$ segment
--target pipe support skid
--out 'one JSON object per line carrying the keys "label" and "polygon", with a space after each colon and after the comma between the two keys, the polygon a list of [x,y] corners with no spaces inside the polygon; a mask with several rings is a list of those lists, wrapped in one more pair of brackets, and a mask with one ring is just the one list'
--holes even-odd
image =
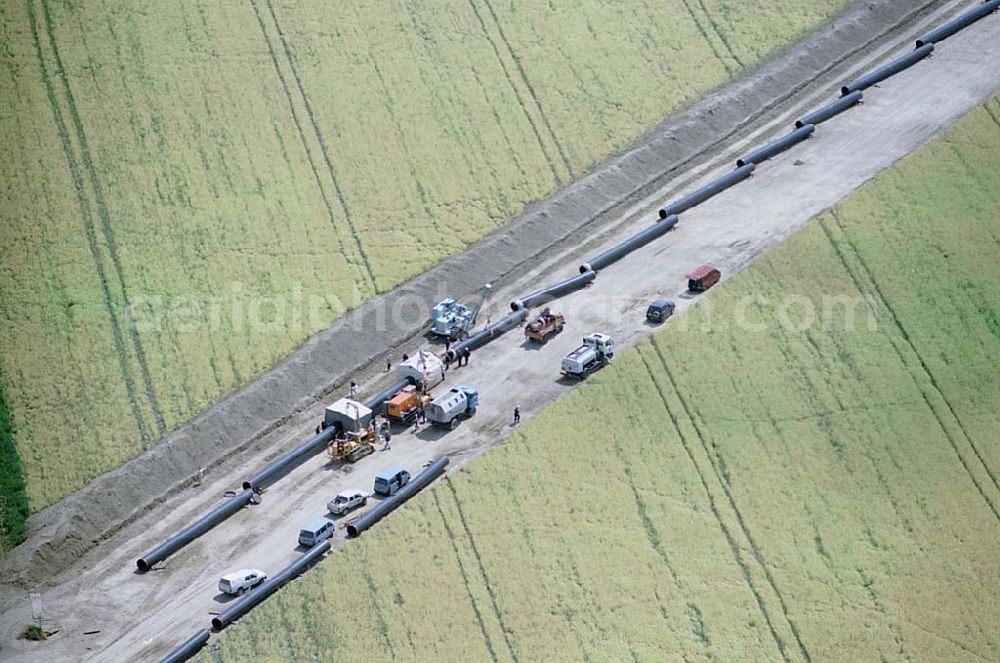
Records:
{"label": "pipe support skid", "polygon": [[376,507],[353,522],[347,525],[348,536],[356,537],[376,523],[393,510],[425,487],[443,473],[449,462],[448,456],[441,456],[434,460],[428,467],[393,496],[384,500]]}
{"label": "pipe support skid", "polygon": [[197,521],[182,530],[157,547],[148,552],[136,561],[138,570],[144,573],[150,569],[157,563],[165,559],[231,516],[248,504],[252,496],[252,490],[246,489],[240,493],[224,502]]}
{"label": "pipe support skid", "polygon": [[853,92],[863,90],[884,80],[912,66],[932,53],[934,47],[933,43],[928,43],[901,57],[849,83],[841,88],[842,96],[846,96]]}
{"label": "pipe support skid", "polygon": [[447,354],[448,362],[455,361],[464,349],[474,350],[482,346],[523,322],[527,317],[529,311],[525,308],[521,308],[514,311],[496,323],[459,343],[451,347]]}
{"label": "pipe support skid", "polygon": [[703,202],[749,177],[753,172],[755,168],[754,164],[746,164],[712,182],[704,187],[659,210],[659,219],[665,219],[672,215],[679,214]]}
{"label": "pipe support skid", "polygon": [[803,126],[795,129],[791,132],[771,143],[760,148],[737,160],[736,165],[738,169],[749,164],[757,165],[789,149],[800,142],[810,137],[815,130],[814,124],[807,124]]}
{"label": "pipe support skid", "polygon": [[928,44],[933,44],[943,40],[955,34],[1000,8],[1000,0],[990,0],[965,13],[954,20],[916,40],[916,48],[920,48]]}
{"label": "pipe support skid", "polygon": [[649,243],[653,240],[665,234],[679,221],[677,215],[672,215],[666,218],[658,220],[654,225],[643,230],[617,245],[601,253],[582,264],[579,268],[580,273],[584,274],[605,268],[637,249]]}
{"label": "pipe support skid", "polygon": [[795,122],[796,130],[807,125],[817,125],[828,120],[852,107],[861,101],[863,94],[859,89],[832,102],[809,114],[801,118]]}
{"label": "pipe support skid", "polygon": [[557,283],[547,288],[536,291],[511,302],[510,307],[513,312],[523,308],[531,308],[550,301],[568,293],[583,287],[593,281],[596,275],[592,270],[581,268],[579,275]]}
{"label": "pipe support skid", "polygon": [[334,427],[329,427],[271,463],[262,470],[243,483],[244,490],[252,490],[259,493],[274,483],[288,472],[304,462],[310,457],[323,450],[334,437],[335,431]]}
{"label": "pipe support skid", "polygon": [[331,547],[329,539],[315,545],[276,575],[252,590],[236,603],[212,619],[212,625],[215,630],[219,631],[248,612],[265,599],[304,571],[313,563],[323,556]]}
{"label": "pipe support skid", "polygon": [[210,634],[207,629],[202,629],[162,659],[160,663],[182,663],[190,658],[208,641]]}

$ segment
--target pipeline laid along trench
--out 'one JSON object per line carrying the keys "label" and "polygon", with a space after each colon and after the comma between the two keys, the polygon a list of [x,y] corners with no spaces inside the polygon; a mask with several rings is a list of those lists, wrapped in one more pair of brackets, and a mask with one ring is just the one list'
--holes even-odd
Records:
{"label": "pipeline laid along trench", "polygon": [[[445,355],[446,361],[453,361],[465,350],[479,349],[525,321],[530,308],[545,304],[589,285],[603,269],[669,232],[679,222],[679,215],[749,178],[762,163],[779,155],[812,136],[817,126],[860,104],[865,90],[917,64],[932,54],[936,44],[956,34],[1000,8],[1000,0],[989,0],[916,40],[915,50],[842,85],[839,98],[796,120],[791,132],[737,159],[735,169],[693,192],[662,207],[652,225],[582,263],[578,275],[514,299],[510,304],[510,314],[450,348]],[[241,491],[136,560],[138,571],[144,573],[233,515],[292,470],[327,447],[336,432],[329,427],[283,455],[243,482]],[[312,547],[284,569],[252,591],[232,606],[212,619],[212,629],[220,631],[307,569],[330,550],[329,540]],[[443,474],[449,462],[447,457],[439,457],[401,490],[347,526],[349,536],[356,537]],[[188,660],[209,640],[210,632],[203,628],[163,659],[172,663]],[[386,401],[410,384],[411,380],[402,380],[365,401],[366,407],[377,412]]]}

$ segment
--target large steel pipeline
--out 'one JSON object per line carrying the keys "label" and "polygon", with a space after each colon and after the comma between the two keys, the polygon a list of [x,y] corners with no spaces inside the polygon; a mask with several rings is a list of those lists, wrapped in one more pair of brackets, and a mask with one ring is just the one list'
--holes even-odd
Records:
{"label": "large steel pipeline", "polygon": [[492,339],[497,337],[517,326],[527,318],[528,312],[526,308],[513,312],[502,319],[485,330],[489,334],[489,338]]}
{"label": "large steel pipeline", "polygon": [[789,149],[793,146],[809,138],[815,130],[814,124],[807,124],[803,126],[795,129],[791,132],[773,142],[762,147],[737,160],[736,165],[738,169],[749,164],[757,165]]}
{"label": "large steel pipeline", "polygon": [[663,219],[659,219],[654,225],[643,230],[615,246],[601,253],[579,266],[580,274],[592,273],[596,270],[602,269],[613,263],[635,250],[649,243],[653,240],[663,235],[676,225],[678,218],[675,214]]}
{"label": "large steel pipeline", "polygon": [[593,281],[596,275],[591,269],[581,269],[580,274],[543,289],[533,292],[511,302],[510,307],[513,312],[523,308],[531,308],[539,304],[545,303],[573,291],[583,287]]}
{"label": "large steel pipeline", "polygon": [[202,629],[162,659],[160,663],[182,663],[192,657],[209,639],[210,633],[207,629]]}
{"label": "large steel pipeline", "polygon": [[404,379],[380,392],[365,402],[365,406],[375,412],[379,412],[381,407],[384,402],[390,399],[401,391],[405,387],[411,384],[411,379]]}
{"label": "large steel pipeline", "polygon": [[928,44],[934,44],[953,35],[1000,8],[1000,0],[989,0],[980,6],[965,13],[954,20],[916,40],[916,48],[920,48]]}
{"label": "large steel pipeline", "polygon": [[194,523],[183,529],[163,543],[136,560],[136,565],[139,571],[144,573],[150,569],[157,563],[165,559],[237,512],[250,502],[252,495],[252,490],[246,489],[240,493],[230,498]]}
{"label": "large steel pipeline", "polygon": [[464,349],[474,350],[482,346],[523,322],[527,317],[528,311],[525,307],[513,312],[494,324],[450,348],[447,353],[447,362],[455,361]]}
{"label": "large steel pipeline", "polygon": [[246,594],[243,598],[211,620],[213,628],[218,632],[248,612],[273,593],[306,570],[309,566],[324,555],[331,547],[329,540],[325,540],[311,548],[296,560],[277,574]]}
{"label": "large steel pipeline", "polygon": [[288,472],[303,463],[309,458],[324,449],[333,438],[336,432],[333,427],[329,427],[271,463],[262,470],[243,483],[244,490],[252,490],[259,493],[274,483]]}
{"label": "large steel pipeline", "polygon": [[894,60],[888,64],[873,71],[845,85],[841,89],[842,97],[856,91],[863,90],[888,78],[912,66],[932,53],[934,45],[930,43],[922,46],[909,53]]}
{"label": "large steel pipeline", "polygon": [[443,473],[449,462],[448,456],[441,456],[433,461],[427,468],[394,495],[384,500],[376,507],[353,522],[346,525],[349,537],[356,537],[425,487]]}
{"label": "large steel pipeline", "polygon": [[755,168],[754,164],[747,164],[723,176],[702,188],[659,210],[659,219],[665,219],[669,216],[679,214],[703,202],[749,177],[753,172]]}
{"label": "large steel pipeline", "polygon": [[796,129],[801,128],[807,125],[817,125],[828,120],[852,107],[861,101],[863,94],[860,89],[840,98],[801,118],[795,122]]}

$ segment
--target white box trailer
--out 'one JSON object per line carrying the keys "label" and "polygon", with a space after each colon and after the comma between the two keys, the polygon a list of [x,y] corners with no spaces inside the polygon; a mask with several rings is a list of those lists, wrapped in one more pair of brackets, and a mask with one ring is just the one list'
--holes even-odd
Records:
{"label": "white box trailer", "polygon": [[373,412],[361,402],[348,398],[342,398],[331,405],[326,407],[324,419],[324,428],[332,426],[338,426],[342,432],[359,432],[367,429],[372,422]]}
{"label": "white box trailer", "polygon": [[445,365],[435,354],[420,349],[416,354],[397,366],[397,372],[401,377],[411,380],[417,387],[425,385],[428,390],[443,381],[445,377]]}

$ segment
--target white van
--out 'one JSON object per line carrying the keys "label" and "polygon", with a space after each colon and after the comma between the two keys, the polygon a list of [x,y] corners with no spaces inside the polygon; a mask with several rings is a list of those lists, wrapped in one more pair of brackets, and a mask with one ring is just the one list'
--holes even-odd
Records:
{"label": "white van", "polygon": [[326,539],[330,538],[333,534],[335,526],[333,522],[323,517],[320,517],[313,520],[302,529],[299,534],[298,541],[302,545],[310,548]]}
{"label": "white van", "polygon": [[222,577],[218,584],[218,589],[225,594],[234,595],[241,595],[246,591],[255,587],[261,584],[267,580],[267,575],[262,571],[258,569],[244,569],[239,571],[227,574]]}

